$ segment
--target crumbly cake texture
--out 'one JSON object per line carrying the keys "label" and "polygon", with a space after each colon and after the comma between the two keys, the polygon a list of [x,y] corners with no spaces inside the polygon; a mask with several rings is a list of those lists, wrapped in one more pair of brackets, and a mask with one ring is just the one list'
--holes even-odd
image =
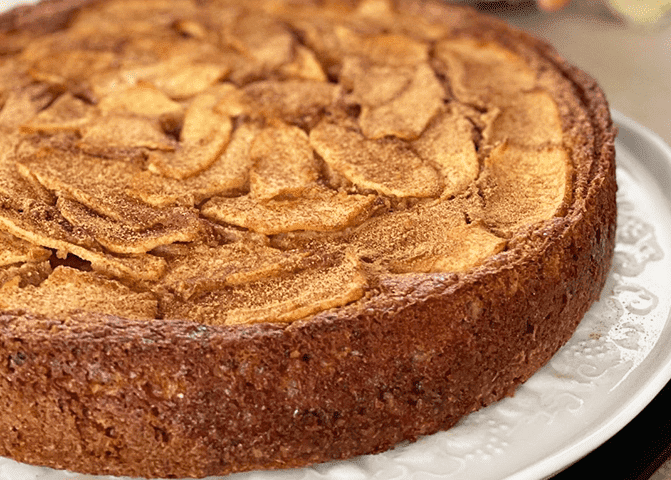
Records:
{"label": "crumbly cake texture", "polygon": [[89,473],[153,477],[200,477],[256,469],[289,468],[387,450],[400,442],[449,428],[463,416],[512,393],[565,343],[604,285],[613,253],[615,224],[614,130],[604,95],[592,78],[569,64],[548,45],[468,8],[431,1],[321,1],[51,0],[0,15],[0,454],[24,462]]}

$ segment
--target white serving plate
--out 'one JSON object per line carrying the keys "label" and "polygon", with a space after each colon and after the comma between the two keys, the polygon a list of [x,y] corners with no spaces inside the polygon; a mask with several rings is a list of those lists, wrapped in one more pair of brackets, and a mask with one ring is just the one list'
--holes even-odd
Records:
{"label": "white serving plate", "polygon": [[[451,430],[433,435],[384,453],[286,471],[253,472],[228,476],[225,480],[504,480],[539,480],[550,476],[572,464],[606,441],[637,415],[671,379],[671,328],[669,321],[671,309],[671,189],[671,149],[655,134],[617,112],[612,112],[620,131],[617,141],[619,225],[614,266],[600,300],[588,313],[573,336],[548,364],[518,389],[515,395],[467,417]],[[0,480],[105,480],[116,478],[84,475],[31,466],[0,457]],[[0,0],[0,12],[20,3],[35,3],[19,0]]]}

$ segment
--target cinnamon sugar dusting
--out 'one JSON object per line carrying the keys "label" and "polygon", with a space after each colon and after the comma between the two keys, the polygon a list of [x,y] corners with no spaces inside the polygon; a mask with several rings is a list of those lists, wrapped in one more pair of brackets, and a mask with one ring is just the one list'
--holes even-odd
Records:
{"label": "cinnamon sugar dusting", "polygon": [[169,98],[165,93],[149,83],[141,83],[122,90],[120,89],[102,98],[97,105],[98,109],[102,115],[106,115],[114,113],[124,113],[149,117],[159,117],[162,115],[183,115],[183,106],[179,103]]}
{"label": "cinnamon sugar dusting", "polygon": [[134,292],[116,281],[90,272],[83,272],[69,267],[59,266],[38,286],[18,287],[18,277],[6,283],[0,288],[0,306],[3,310],[28,311],[34,313],[61,317],[75,311],[102,312],[128,318],[142,318],[151,319],[156,317],[156,301],[151,294]]}
{"label": "cinnamon sugar dusting", "polygon": [[508,144],[502,144],[496,148],[486,160],[484,172],[479,181],[485,202],[481,212],[482,216],[494,229],[512,233],[519,227],[548,219],[555,215],[570,200],[571,170],[568,155],[564,149],[557,147],[546,147],[532,151]]}
{"label": "cinnamon sugar dusting", "polygon": [[7,233],[0,231],[0,267],[4,267],[15,264],[20,264],[48,260],[50,253],[47,249],[40,247],[21,239],[15,237]]}
{"label": "cinnamon sugar dusting", "polygon": [[[209,324],[290,322],[358,301],[383,279],[399,275],[442,272],[469,272],[506,248],[508,239],[529,226],[564,213],[572,197],[572,167],[554,94],[537,81],[536,68],[523,54],[485,40],[455,37],[448,26],[397,15],[389,1],[367,0],[354,7],[328,6],[319,9],[296,2],[126,2],[113,0],[83,9],[64,30],[30,39],[23,49],[0,60],[0,309],[64,318],[76,312],[96,312],[136,319],[173,318]],[[4,75],[3,65],[11,65],[14,75]]]}
{"label": "cinnamon sugar dusting", "polygon": [[280,126],[267,128],[261,131],[254,140],[250,154],[254,165],[251,170],[250,177],[250,194],[255,198],[261,200],[268,200],[276,197],[289,195],[300,196],[311,186],[316,184],[319,176],[315,159],[307,134],[299,128],[281,125]]}
{"label": "cinnamon sugar dusting", "polygon": [[53,103],[33,117],[26,123],[21,126],[24,131],[34,133],[39,132],[52,133],[72,131],[75,132],[81,131],[82,127],[86,126],[91,119],[95,109],[84,101],[74,96],[71,93],[67,92],[57,98]]}
{"label": "cinnamon sugar dusting", "polygon": [[372,195],[347,194],[322,187],[315,187],[297,198],[282,199],[259,201],[250,196],[234,197],[214,197],[204,205],[201,211],[204,216],[220,222],[235,225],[267,235],[271,235],[300,230],[314,230],[319,231],[342,230],[350,226],[358,218],[369,209],[376,197]]}

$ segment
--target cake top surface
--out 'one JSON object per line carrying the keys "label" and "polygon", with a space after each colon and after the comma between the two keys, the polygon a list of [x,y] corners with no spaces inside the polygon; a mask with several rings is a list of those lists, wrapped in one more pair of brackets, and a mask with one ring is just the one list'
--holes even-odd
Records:
{"label": "cake top surface", "polygon": [[527,231],[566,213],[574,193],[575,158],[566,117],[566,86],[548,63],[523,46],[518,49],[463,27],[470,11],[455,7],[453,16],[434,18],[402,12],[389,0],[353,2],[261,1],[111,0],[95,2],[72,13],[63,27],[44,32],[32,28],[0,32],[0,309],[62,318],[82,310],[133,319],[184,319],[211,325],[292,321],[367,298],[384,279],[436,272],[465,272],[480,267]]}

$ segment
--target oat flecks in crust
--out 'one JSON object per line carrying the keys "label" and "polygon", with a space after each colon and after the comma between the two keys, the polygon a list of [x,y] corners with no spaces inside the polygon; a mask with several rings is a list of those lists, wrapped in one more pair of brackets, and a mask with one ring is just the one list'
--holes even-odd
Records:
{"label": "oat flecks in crust", "polygon": [[[77,311],[95,311],[131,318],[179,318],[214,324],[293,321],[361,299],[383,278],[419,272],[466,272],[497,254],[518,230],[561,214],[571,198],[571,162],[565,149],[558,105],[523,55],[488,41],[455,37],[450,27],[416,18],[397,18],[390,1],[365,1],[350,11],[308,8],[281,2],[248,2],[244,8],[171,2],[125,3],[112,1],[80,11],[62,31],[23,39],[23,47],[0,61],[0,270],[3,308],[57,316]],[[49,267],[49,262],[70,256],[87,268]],[[77,291],[67,305],[53,299]],[[3,65],[11,65],[13,75],[4,74]]]}

